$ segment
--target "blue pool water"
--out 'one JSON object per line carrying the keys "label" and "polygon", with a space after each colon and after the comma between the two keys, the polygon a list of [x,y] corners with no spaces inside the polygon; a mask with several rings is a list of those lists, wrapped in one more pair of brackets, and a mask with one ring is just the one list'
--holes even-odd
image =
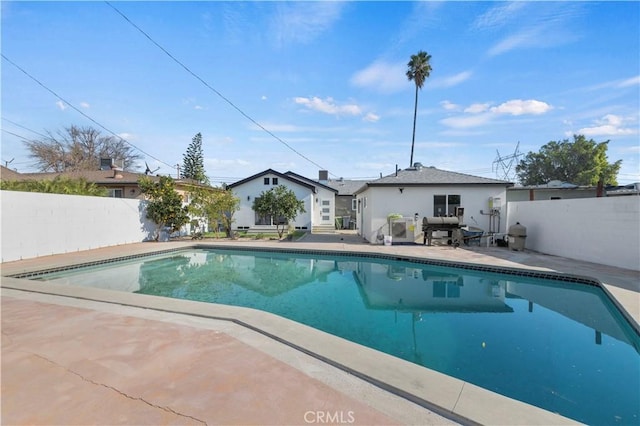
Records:
{"label": "blue pool water", "polygon": [[422,264],[408,261],[350,256],[211,249],[187,251],[46,275],[39,278],[57,282],[108,288],[169,297],[255,308],[273,313],[424,366],[502,394],[588,424],[640,424],[640,337],[599,288],[588,284]]}

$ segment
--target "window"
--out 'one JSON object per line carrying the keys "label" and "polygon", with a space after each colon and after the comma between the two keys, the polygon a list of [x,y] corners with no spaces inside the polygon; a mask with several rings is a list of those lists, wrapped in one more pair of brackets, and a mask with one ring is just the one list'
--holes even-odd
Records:
{"label": "window", "polygon": [[259,215],[256,211],[255,216],[255,225],[271,225],[272,223],[272,216],[270,215],[265,215],[263,216]]}
{"label": "window", "polygon": [[109,197],[119,198],[123,198],[123,189],[109,189]]}
{"label": "window", "polygon": [[352,199],[351,205],[351,209],[352,211],[356,211],[357,209],[357,201],[356,199]]}
{"label": "window", "polygon": [[433,284],[433,294],[432,292],[434,298],[460,298],[460,287],[457,283],[453,282],[443,281],[434,281]]}
{"label": "window", "polygon": [[264,185],[269,185],[270,182],[270,178],[269,177],[265,177],[264,180]]}
{"label": "window", "polygon": [[434,195],[434,217],[443,216],[454,216],[456,207],[460,207],[461,203],[461,195]]}
{"label": "window", "polygon": [[278,185],[278,178],[273,178],[271,179],[272,185]]}
{"label": "window", "polygon": [[441,216],[445,216],[446,214],[446,196],[444,195],[434,195],[434,212],[433,216],[436,217]]}
{"label": "window", "polygon": [[455,215],[455,209],[456,207],[460,207],[460,195],[448,195],[447,200],[447,211],[448,215]]}

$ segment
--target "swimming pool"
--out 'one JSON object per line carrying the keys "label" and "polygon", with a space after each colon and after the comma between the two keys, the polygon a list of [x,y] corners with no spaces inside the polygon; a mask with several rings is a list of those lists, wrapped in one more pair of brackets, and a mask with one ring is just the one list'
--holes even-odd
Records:
{"label": "swimming pool", "polygon": [[540,273],[498,274],[490,270],[461,269],[387,257],[372,258],[357,254],[339,256],[322,253],[264,252],[216,249],[183,251],[40,276],[40,279],[172,297],[250,307],[268,311],[461,379],[502,394],[589,424],[638,424],[640,387],[639,336],[596,285],[529,276]]}

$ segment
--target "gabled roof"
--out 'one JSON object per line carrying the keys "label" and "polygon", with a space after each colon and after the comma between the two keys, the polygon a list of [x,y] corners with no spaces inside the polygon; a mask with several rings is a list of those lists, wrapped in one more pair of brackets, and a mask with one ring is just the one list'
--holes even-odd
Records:
{"label": "gabled roof", "polygon": [[512,186],[514,183],[495,179],[481,177],[438,169],[434,167],[413,167],[402,170],[398,170],[398,172],[369,182],[355,193],[363,192],[367,187],[400,186],[428,186],[455,185],[459,186],[470,185],[495,185]]}
{"label": "gabled roof", "polygon": [[362,180],[356,180],[338,179],[336,180],[329,180],[327,184],[329,186],[336,189],[338,191],[338,195],[343,196],[349,196],[353,195],[360,189],[365,186],[369,182]]}
{"label": "gabled roof", "polygon": [[236,187],[240,186],[246,183],[269,174],[274,175],[278,177],[308,188],[314,193],[316,192],[316,185],[309,184],[309,183],[276,171],[272,169],[268,169],[263,171],[231,184],[227,185],[227,189],[232,189]]}
{"label": "gabled roof", "polygon": [[327,185],[325,185],[317,181],[302,176],[290,171],[286,172],[285,171],[285,175],[290,176],[294,178],[308,183],[315,186],[320,186],[326,189],[337,193],[338,191],[335,189]]}

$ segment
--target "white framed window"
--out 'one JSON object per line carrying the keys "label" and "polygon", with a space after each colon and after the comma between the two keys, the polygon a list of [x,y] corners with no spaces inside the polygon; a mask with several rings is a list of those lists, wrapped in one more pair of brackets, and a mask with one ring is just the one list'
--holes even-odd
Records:
{"label": "white framed window", "polygon": [[123,189],[110,189],[107,191],[109,191],[108,195],[109,197],[118,198],[123,198]]}
{"label": "white framed window", "polygon": [[434,207],[434,211],[433,215],[436,217],[441,216],[443,217],[455,215],[455,211],[456,207],[460,207],[461,203],[461,195],[451,194],[449,195],[434,195],[433,202]]}
{"label": "white framed window", "polygon": [[357,209],[357,201],[355,198],[350,201],[352,201],[351,204],[351,209],[352,211],[356,211]]}

